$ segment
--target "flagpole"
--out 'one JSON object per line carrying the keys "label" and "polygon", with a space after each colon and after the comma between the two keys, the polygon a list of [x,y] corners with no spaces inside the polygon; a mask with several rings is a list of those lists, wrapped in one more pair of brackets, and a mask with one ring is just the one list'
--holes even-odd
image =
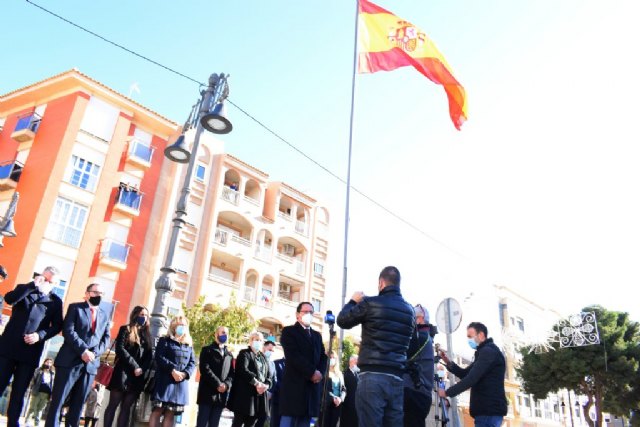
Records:
{"label": "flagpole", "polygon": [[[358,46],[359,0],[356,0],[354,39],[354,48],[352,72],[351,104],[350,111],[349,137],[348,148],[347,178],[346,181],[346,196],[344,226],[344,238],[343,269],[342,296],[341,307],[344,307],[346,300],[347,285],[348,267],[347,268],[348,254],[349,219],[350,207],[351,179],[352,147],[353,137],[353,127],[355,104],[355,83],[358,59]],[[340,346],[338,346],[339,360],[342,358],[342,344],[344,337],[344,332],[341,327],[339,336]]]}

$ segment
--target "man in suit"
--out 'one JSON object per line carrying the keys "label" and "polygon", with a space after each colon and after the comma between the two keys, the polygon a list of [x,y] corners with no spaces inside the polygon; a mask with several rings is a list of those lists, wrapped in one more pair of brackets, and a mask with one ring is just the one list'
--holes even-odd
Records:
{"label": "man in suit", "polygon": [[64,342],[55,360],[55,364],[57,374],[53,389],[52,398],[46,421],[45,427],[59,427],[59,414],[64,404],[68,399],[69,409],[66,415],[66,427],[78,427],[83,405],[89,392],[98,368],[101,354],[108,348],[110,340],[109,321],[107,313],[100,306],[101,299],[103,294],[100,284],[93,283],[86,288],[85,297],[85,302],[71,304],[68,308],[63,327]]}
{"label": "man in suit", "polygon": [[286,362],[280,392],[280,399],[281,427],[308,427],[312,417],[317,417],[319,413],[323,373],[327,365],[327,358],[322,340],[321,334],[310,327],[313,317],[314,308],[310,302],[301,302],[296,309],[296,316],[297,322],[293,325],[282,328],[281,343],[285,354]]}
{"label": "man in suit", "polygon": [[54,267],[47,267],[42,274],[35,277],[33,281],[26,284],[18,284],[16,288],[5,295],[5,301],[12,306],[12,315],[0,338],[0,396],[13,376],[12,390],[7,411],[7,427],[18,427],[19,418],[23,407],[25,393],[39,363],[45,341],[58,334],[62,328],[62,302],[60,298],[51,292],[53,288],[58,282],[58,270]]}
{"label": "man in suit", "polygon": [[340,427],[358,427],[358,421],[355,400],[358,382],[359,368],[357,367],[358,359],[358,355],[352,355],[349,359],[349,367],[343,371],[346,390],[346,397],[343,404],[340,421]]}

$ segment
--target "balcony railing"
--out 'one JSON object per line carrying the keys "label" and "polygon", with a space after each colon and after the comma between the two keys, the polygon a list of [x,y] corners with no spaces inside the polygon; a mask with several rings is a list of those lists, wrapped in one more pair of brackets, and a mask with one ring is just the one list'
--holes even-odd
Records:
{"label": "balcony railing", "polygon": [[227,245],[228,237],[228,232],[221,229],[217,228],[215,232],[214,238],[214,242],[219,244],[225,246]]}
{"label": "balcony railing", "polygon": [[221,198],[237,206],[239,203],[240,198],[240,194],[238,191],[234,190],[229,187],[225,186],[223,186]]}
{"label": "balcony railing", "polygon": [[245,201],[256,206],[258,206],[260,205],[260,201],[251,197],[245,195],[243,198],[244,200]]}
{"label": "balcony railing", "polygon": [[232,234],[231,239],[233,241],[241,244],[250,248],[251,244],[250,240],[234,234]]}
{"label": "balcony railing", "polygon": [[293,263],[294,259],[294,258],[290,256],[280,252],[276,253],[276,255],[277,258],[288,263]]}
{"label": "balcony railing", "polygon": [[112,239],[103,239],[100,255],[101,259],[104,259],[118,263],[126,264],[129,252],[131,246],[129,244],[116,241]]}
{"label": "balcony railing", "polygon": [[277,298],[278,302],[283,303],[290,306],[294,306],[295,307],[298,303],[298,301],[294,301],[287,295],[283,295],[279,294]]}
{"label": "balcony railing", "polygon": [[34,133],[37,133],[41,120],[41,118],[37,113],[32,113],[27,115],[21,116],[18,120],[14,132],[25,130],[29,130]]}
{"label": "balcony railing", "polygon": [[209,279],[218,283],[220,283],[233,288],[237,289],[241,288],[239,283],[229,279],[220,276],[215,274],[216,273],[210,273],[208,276]]}
{"label": "balcony railing", "polygon": [[267,262],[271,262],[272,258],[272,251],[271,253],[272,247],[270,246],[265,245],[263,246],[257,245],[256,248],[255,253],[255,257],[260,260]]}
{"label": "balcony railing", "polygon": [[15,188],[20,179],[21,175],[24,165],[17,161],[11,161],[0,164],[0,189],[11,189]]}
{"label": "balcony railing", "polygon": [[252,287],[249,287],[245,286],[243,295],[243,299],[248,302],[255,302],[255,293],[256,289]]}
{"label": "balcony railing", "polygon": [[303,276],[305,273],[305,265],[304,261],[296,259],[294,262],[296,271],[297,274]]}
{"label": "balcony railing", "polygon": [[292,217],[290,213],[287,213],[282,211],[278,211],[277,216],[288,221],[292,221]]}
{"label": "balcony railing", "polygon": [[273,304],[273,297],[270,292],[263,292],[263,293],[258,302],[258,305],[268,308],[272,308]]}
{"label": "balcony railing", "polygon": [[130,144],[130,147],[128,153],[128,158],[133,161],[140,164],[147,166],[151,165],[151,161],[155,148],[137,139],[133,139]]}
{"label": "balcony railing", "polygon": [[127,187],[120,187],[118,193],[116,200],[116,205],[120,208],[124,207],[126,211],[137,214],[140,210],[142,195],[139,191],[135,189],[131,189]]}
{"label": "balcony railing", "polygon": [[295,231],[300,234],[304,236],[308,236],[308,230],[307,223],[303,221],[297,220],[296,219],[295,226]]}

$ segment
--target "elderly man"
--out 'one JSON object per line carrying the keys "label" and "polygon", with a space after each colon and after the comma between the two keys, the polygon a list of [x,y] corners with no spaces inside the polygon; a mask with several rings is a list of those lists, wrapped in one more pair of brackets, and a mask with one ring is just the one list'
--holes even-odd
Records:
{"label": "elderly man", "polygon": [[58,334],[62,328],[62,300],[52,292],[53,288],[58,282],[58,270],[54,267],[46,267],[42,274],[37,276],[30,283],[17,285],[15,289],[5,294],[5,301],[13,306],[11,317],[0,337],[0,394],[2,394],[13,376],[12,390],[10,396],[7,414],[8,419],[7,427],[19,427],[19,418],[23,408],[25,393],[39,363],[45,341]]}

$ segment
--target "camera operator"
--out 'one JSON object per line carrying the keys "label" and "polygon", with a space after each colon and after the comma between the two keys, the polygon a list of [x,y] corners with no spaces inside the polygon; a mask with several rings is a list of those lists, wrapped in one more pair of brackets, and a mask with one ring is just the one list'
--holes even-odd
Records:
{"label": "camera operator", "polygon": [[412,336],[407,354],[407,371],[404,375],[404,414],[403,421],[404,427],[424,427],[426,418],[431,408],[434,377],[434,364],[433,335],[435,335],[435,327],[429,324],[429,312],[419,304],[414,307],[417,329]]}

